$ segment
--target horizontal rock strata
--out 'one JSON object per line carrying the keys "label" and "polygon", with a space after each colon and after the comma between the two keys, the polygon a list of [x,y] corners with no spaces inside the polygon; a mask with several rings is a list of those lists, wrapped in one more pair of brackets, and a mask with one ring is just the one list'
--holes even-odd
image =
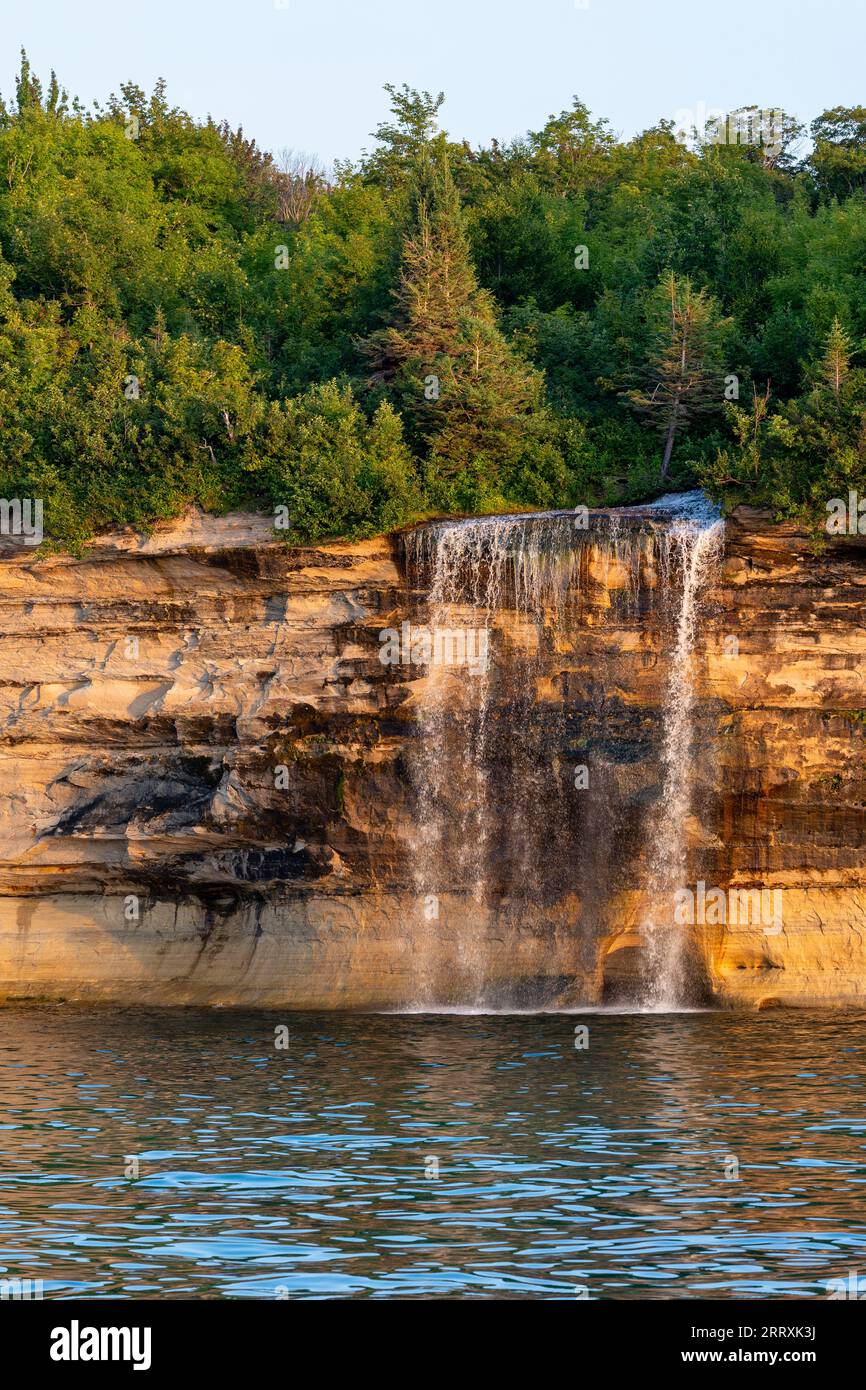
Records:
{"label": "horizontal rock strata", "polygon": [[[0,564],[0,996],[172,1004],[253,1004],[305,1008],[397,1008],[436,998],[457,1005],[478,996],[505,1007],[571,1007],[629,996],[637,977],[647,851],[658,810],[666,635],[649,560],[641,603],[623,602],[629,576],[590,554],[573,623],[542,621],[506,608],[492,621],[485,800],[478,831],[488,846],[484,884],[466,881],[466,801],[478,793],[469,766],[439,784],[437,815],[444,829],[432,881],[423,880],[418,778],[423,711],[434,679],[446,715],[440,757],[455,754],[470,674],[380,661],[382,630],[427,621],[426,596],[408,577],[400,537],[293,549],[273,537],[266,519],[193,517],[150,536],[105,538],[77,558],[6,550]],[[804,536],[743,508],[727,525],[724,563],[708,600],[694,665],[697,690],[693,813],[687,826],[690,882],[780,893],[781,929],[758,922],[696,923],[691,934],[706,993],[721,1004],[759,1007],[861,1003],[866,993],[866,551],[858,540],[835,541],[816,555]],[[574,771],[589,767],[589,789],[576,793]]]}

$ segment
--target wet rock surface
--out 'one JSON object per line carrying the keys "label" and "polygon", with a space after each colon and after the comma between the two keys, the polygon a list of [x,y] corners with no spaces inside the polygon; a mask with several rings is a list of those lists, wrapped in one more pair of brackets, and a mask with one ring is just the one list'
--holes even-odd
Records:
{"label": "wet rock surface", "polygon": [[[655,596],[659,578],[647,553],[640,582],[590,545],[557,613],[530,614],[504,602],[490,618],[483,788],[463,756],[473,677],[466,670],[380,662],[381,631],[430,621],[430,594],[407,564],[404,538],[289,549],[257,518],[192,518],[148,537],[107,537],[78,558],[6,552],[0,561],[0,995],[137,1002],[384,1008],[478,1002],[479,980],[487,1007],[573,1007],[634,994],[652,834],[661,821],[663,712],[670,634]],[[834,541],[817,555],[804,536],[743,508],[727,523],[724,558],[707,598],[696,644],[692,806],[684,828],[689,882],[781,892],[781,924],[701,922],[689,930],[697,987],[717,1003],[754,1007],[856,1003],[866,994],[866,549],[857,541]],[[418,761],[431,756],[426,710],[435,684],[437,722],[436,855],[426,850]],[[484,875],[467,875],[472,837],[484,845]],[[588,786],[575,787],[578,767],[589,768]]]}

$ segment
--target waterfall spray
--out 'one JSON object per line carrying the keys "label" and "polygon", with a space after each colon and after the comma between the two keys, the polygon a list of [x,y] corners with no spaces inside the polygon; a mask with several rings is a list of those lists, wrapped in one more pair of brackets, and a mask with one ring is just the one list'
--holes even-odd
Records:
{"label": "waterfall spray", "polygon": [[662,580],[674,634],[663,715],[661,814],[654,827],[647,896],[648,908],[642,925],[645,1006],[663,1012],[688,1003],[687,938],[683,927],[675,923],[673,906],[675,890],[684,886],[687,867],[686,823],[692,809],[693,760],[693,713],[695,700],[693,656],[702,595],[721,552],[724,524],[712,513],[698,507],[691,515],[677,517],[662,537]]}
{"label": "waterfall spray", "polygon": [[[670,663],[662,712],[662,823],[644,828],[658,847],[650,858],[643,929],[645,1003],[652,1008],[670,1007],[683,1001],[684,952],[665,906],[685,873],[685,824],[691,804],[690,754],[694,697],[691,669],[701,594],[721,545],[722,528],[701,494],[687,494],[646,508],[594,513],[586,526],[572,513],[544,513],[432,523],[404,536],[408,576],[431,631],[482,632],[484,659],[471,671],[430,664],[416,698],[417,739],[413,759],[416,810],[412,862],[419,918],[411,930],[416,966],[416,1007],[483,1006],[495,989],[495,955],[490,943],[531,915],[540,931],[560,931],[546,907],[579,890],[582,917],[570,930],[592,948],[586,905],[594,894],[586,878],[593,866],[615,864],[619,853],[615,840],[599,844],[597,820],[607,814],[603,787],[597,794],[594,819],[564,788],[572,766],[560,764],[558,750],[581,746],[583,712],[569,708],[567,677],[559,677],[559,694],[538,692],[544,671],[560,667],[559,651],[580,653],[584,594],[603,595],[619,622],[638,630],[642,614],[660,606]],[[592,681],[602,727],[609,691]],[[460,929],[449,934],[442,916],[453,906]],[[447,938],[451,955],[444,967],[442,941]],[[608,819],[604,834],[617,834]]]}

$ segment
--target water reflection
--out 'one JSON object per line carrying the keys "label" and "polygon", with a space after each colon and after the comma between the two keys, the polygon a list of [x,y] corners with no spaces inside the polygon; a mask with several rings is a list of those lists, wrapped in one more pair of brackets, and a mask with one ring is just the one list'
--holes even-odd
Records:
{"label": "water reflection", "polygon": [[[336,1296],[572,1297],[584,1285],[591,1297],[822,1297],[827,1279],[866,1270],[864,1052],[862,1015],[719,1015],[715,1014],[467,1017],[292,1016],[227,1012],[89,1011],[61,1007],[0,1010],[0,1278],[43,1278],[46,1295],[319,1297]],[[589,1026],[589,1050],[574,1049],[574,1026]],[[280,1023],[291,1029],[287,1052],[273,1046]]]}

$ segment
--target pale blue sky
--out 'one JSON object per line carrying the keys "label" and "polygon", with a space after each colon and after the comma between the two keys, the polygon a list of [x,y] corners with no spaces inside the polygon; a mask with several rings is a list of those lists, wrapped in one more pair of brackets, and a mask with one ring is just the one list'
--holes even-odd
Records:
{"label": "pale blue sky", "polygon": [[356,156],[388,109],[382,86],[387,81],[447,92],[442,122],[452,136],[478,142],[540,128],[548,114],[568,106],[574,93],[625,136],[681,111],[752,104],[781,106],[807,122],[829,105],[866,103],[866,7],[861,0],[611,0],[16,0],[0,0],[0,91],[9,94],[22,43],[40,76],[54,66],[64,85],[88,104],[131,78],[148,89],[160,74],[168,80],[170,99],[198,116],[226,117],[271,151],[291,147],[317,153],[325,160]]}

